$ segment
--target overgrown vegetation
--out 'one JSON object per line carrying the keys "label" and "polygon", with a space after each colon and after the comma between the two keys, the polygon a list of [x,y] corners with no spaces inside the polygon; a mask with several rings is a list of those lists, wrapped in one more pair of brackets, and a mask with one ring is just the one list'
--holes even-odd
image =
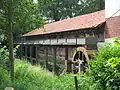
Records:
{"label": "overgrown vegetation", "polygon": [[95,57],[95,58],[91,63],[91,76],[95,77],[94,78],[94,81],[99,81],[103,89],[106,90],[109,88],[111,90],[119,90],[120,88],[120,45],[115,45],[117,44],[113,45],[110,44],[106,46],[102,49],[100,51]]}
{"label": "overgrown vegetation", "polygon": [[[14,82],[14,54],[13,49],[14,45],[13,44],[14,40],[18,40],[20,36],[26,32],[30,31],[33,29],[41,27],[45,22],[44,23],[43,17],[46,18],[47,18],[51,21],[52,21],[51,19],[55,20],[56,21],[66,18],[71,17],[78,15],[81,13],[76,13],[76,8],[78,12],[78,10],[86,11],[84,10],[88,8],[87,6],[93,6],[95,5],[91,5],[91,2],[84,2],[81,0],[71,0],[72,2],[69,1],[69,4],[66,0],[63,2],[56,2],[60,0],[38,0],[38,3],[33,0],[0,0],[0,36],[4,40],[0,40],[0,41],[4,41],[4,44],[8,46],[9,54],[9,68],[11,75],[11,81]],[[104,6],[104,1],[99,5],[96,5],[98,2],[94,2],[94,0],[93,0],[92,4],[93,3],[97,6],[95,10],[99,10],[103,9],[100,7]],[[86,6],[81,6],[86,8],[84,9],[78,8],[83,4],[85,3],[85,5]],[[44,16],[42,17],[41,18],[41,13]],[[91,9],[93,10],[94,9],[95,7]],[[43,14],[44,11],[46,14]],[[60,16],[58,15],[62,15],[63,16]],[[53,11],[52,13],[50,12]],[[68,12],[67,14],[65,13]],[[75,14],[77,15],[72,15]],[[102,0],[98,0],[100,1]],[[50,4],[50,8],[49,6]],[[46,10],[47,12],[45,12]],[[84,14],[83,12],[82,14]],[[62,7],[64,8],[61,8]],[[63,14],[60,14],[61,13]],[[68,14],[70,15],[67,15]],[[51,17],[52,16],[54,17]]]}
{"label": "overgrown vegetation", "polygon": [[0,48],[0,66],[4,68],[6,68],[8,61],[8,55],[9,57],[8,48],[7,50],[6,46],[2,47],[4,48]]}
{"label": "overgrown vegetation", "polygon": [[[91,66],[91,70],[87,70],[87,72],[85,73],[81,73],[77,74],[78,84],[78,86],[79,90],[119,90],[120,88],[120,45],[118,44],[108,44],[103,48],[95,55],[95,59],[90,62]],[[14,86],[15,90],[73,90],[75,89],[74,84],[74,75],[72,74],[66,74],[58,76],[53,75],[53,73],[45,70],[42,67],[38,66],[34,66],[29,63],[25,60],[16,60],[15,63],[15,82]],[[4,90],[2,89],[7,86],[11,86],[9,75],[7,70],[2,67],[1,62],[0,64],[0,90]],[[0,60],[3,60],[1,57]],[[3,53],[4,52],[0,52],[1,53]],[[2,50],[4,51],[3,48]],[[0,54],[2,55],[4,54]]]}
{"label": "overgrown vegetation", "polygon": [[63,19],[70,18],[84,14],[85,14],[97,11],[102,10],[105,8],[105,0],[38,0],[38,3],[40,7],[41,14],[49,20],[58,21]]}
{"label": "overgrown vegetation", "polygon": [[5,90],[3,89],[7,86],[11,86],[10,78],[7,70],[0,66],[0,90]]}

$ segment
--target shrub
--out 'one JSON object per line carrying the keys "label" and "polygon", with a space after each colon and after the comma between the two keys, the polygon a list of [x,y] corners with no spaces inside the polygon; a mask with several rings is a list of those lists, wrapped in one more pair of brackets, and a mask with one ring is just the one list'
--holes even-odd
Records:
{"label": "shrub", "polygon": [[8,67],[8,59],[9,61],[8,57],[9,53],[8,54],[8,49],[6,47],[5,45],[3,48],[0,48],[0,66],[4,67],[5,69],[7,65]]}
{"label": "shrub", "polygon": [[[29,63],[25,61],[23,61],[17,60],[15,63],[15,90],[73,90],[75,89],[74,84],[74,78],[72,74],[67,75],[57,76],[53,75],[52,72],[47,71],[42,68],[39,66],[33,66]],[[82,89],[83,90],[84,90],[83,88],[85,88],[84,86],[89,87],[88,82],[87,84],[83,86],[84,83],[85,84],[87,80],[85,82],[85,80],[80,78],[83,78],[79,76],[83,75],[81,74],[76,75],[78,76],[78,80],[80,84],[79,83],[79,88],[82,88]],[[83,85],[81,82],[83,81],[84,80],[84,81]],[[85,89],[86,90],[88,89]]]}
{"label": "shrub", "polygon": [[[120,72],[119,68],[120,68],[119,64],[120,52],[120,46],[116,46],[109,44],[99,51],[99,53],[95,55],[95,59],[91,61],[91,70],[89,70],[85,73],[83,73],[77,74],[78,80],[78,86],[80,90],[116,90],[119,88]],[[74,84],[74,79],[73,74],[58,76],[54,76],[52,73],[45,70],[39,66],[33,66],[29,63],[25,61],[23,61],[17,60],[15,63],[15,90],[71,90],[75,89]]]}
{"label": "shrub", "polygon": [[[119,90],[120,88],[120,45],[114,45],[110,44],[108,45],[107,45],[103,48],[95,55],[95,59],[91,61],[91,70],[87,70],[86,73],[80,73],[76,74],[77,76],[78,82],[78,86],[79,90]],[[74,76],[72,73],[59,76],[56,76],[52,74],[53,73],[46,70],[45,70],[40,66],[34,66],[29,63],[25,60],[15,60],[15,85],[14,83],[15,90],[73,90],[75,89],[74,82]],[[4,87],[9,86],[10,86],[10,79],[8,75],[8,72],[2,67],[0,67],[0,90],[3,90]],[[2,52],[4,51],[3,49]],[[1,54],[2,56],[2,53]]]}
{"label": "shrub", "polygon": [[4,69],[2,69],[4,68],[0,66],[0,90],[4,90],[5,87],[10,86],[11,86],[10,78],[8,72]]}
{"label": "shrub", "polygon": [[[52,72],[47,71],[42,68],[39,66],[33,66],[29,63],[25,61],[22,61],[19,60],[15,61],[15,90],[73,90],[75,89],[74,80],[74,75],[72,74],[67,74],[59,76],[56,76],[52,74]],[[78,74],[75,75],[77,75],[78,83],[78,88],[81,90],[101,90],[100,84],[99,82],[93,83],[93,77],[89,77],[87,74],[86,72],[86,74],[82,73]]]}
{"label": "shrub", "polygon": [[[100,84],[104,90],[107,90],[109,88],[111,90],[117,90],[119,88],[120,84],[120,83],[117,82],[120,80],[120,77],[118,77],[120,73],[119,69],[117,68],[120,67],[120,63],[118,63],[120,58],[120,45],[112,45],[110,44],[101,49],[97,55],[96,55],[94,60],[91,63],[91,76],[95,77],[94,78],[94,82],[99,81],[100,83]],[[116,84],[116,86],[114,85],[112,84]],[[110,66],[107,65],[111,64],[110,65]],[[115,68],[112,68],[113,67]]]}
{"label": "shrub", "polygon": [[17,60],[15,63],[15,90],[45,90],[42,88],[45,88],[45,86],[48,82],[49,85],[48,81],[50,82],[52,78],[53,75],[47,71],[43,70],[39,65],[39,67],[37,66],[33,66],[29,63],[25,61],[21,61]]}
{"label": "shrub", "polygon": [[[6,69],[9,70],[9,54],[8,50],[6,46],[2,47],[0,49],[0,66],[1,66]],[[16,55],[16,52],[19,46],[18,44],[14,49],[14,55]]]}
{"label": "shrub", "polygon": [[106,63],[106,68],[107,68],[109,72],[109,76],[107,78],[108,80],[106,85],[108,86],[106,87],[112,90],[119,90],[120,88],[120,58],[116,58],[118,57],[109,59],[107,65]]}

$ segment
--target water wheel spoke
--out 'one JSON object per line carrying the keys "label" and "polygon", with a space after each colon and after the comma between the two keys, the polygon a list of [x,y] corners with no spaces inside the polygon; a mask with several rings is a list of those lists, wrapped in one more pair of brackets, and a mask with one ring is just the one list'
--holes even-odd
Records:
{"label": "water wheel spoke", "polygon": [[[77,72],[80,72],[80,71],[85,71],[87,64],[88,57],[86,57],[86,53],[84,51],[85,51],[85,48],[82,47],[80,49],[77,49],[77,51],[75,52],[75,54],[74,54],[74,65],[73,66],[76,67]],[[75,65],[75,66],[74,65]]]}

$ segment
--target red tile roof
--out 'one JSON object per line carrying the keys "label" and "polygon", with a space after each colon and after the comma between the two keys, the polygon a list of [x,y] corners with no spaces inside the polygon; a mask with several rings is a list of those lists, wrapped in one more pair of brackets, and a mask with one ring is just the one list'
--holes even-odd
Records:
{"label": "red tile roof", "polygon": [[70,31],[79,29],[80,30],[90,28],[96,27],[102,23],[105,22],[105,11],[103,10],[99,11],[93,13],[82,15],[72,18],[59,21],[53,23],[47,24],[44,25],[43,28],[39,28],[25,34],[22,36],[29,36],[36,35],[47,34],[59,32]]}
{"label": "red tile roof", "polygon": [[35,35],[44,34],[44,29],[42,28],[38,28],[36,29],[31,31],[23,35],[24,36],[30,36]]}

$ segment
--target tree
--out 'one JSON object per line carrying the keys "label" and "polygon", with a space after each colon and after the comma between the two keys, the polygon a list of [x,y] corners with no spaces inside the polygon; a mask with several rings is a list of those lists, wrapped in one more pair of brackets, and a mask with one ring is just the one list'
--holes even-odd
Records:
{"label": "tree", "polygon": [[105,0],[84,0],[84,2],[83,2],[85,6],[83,9],[83,14],[89,13],[97,11],[102,10],[105,8]]}
{"label": "tree", "polygon": [[104,0],[38,0],[38,2],[40,6],[41,10],[41,14],[45,17],[52,20],[57,21],[61,20],[62,19],[71,18],[79,15],[86,14],[92,12],[93,12],[104,9]]}
{"label": "tree", "polygon": [[1,19],[0,25],[0,29],[3,31],[8,44],[9,50],[9,55],[10,67],[10,71],[11,81],[15,82],[14,81],[14,60],[13,43],[13,38],[16,38],[14,37],[13,37],[13,33],[16,37],[16,35],[19,36],[24,33],[33,29],[41,26],[44,22],[42,18],[39,14],[39,12],[37,4],[33,3],[33,1],[31,0],[1,0],[0,3],[0,21]]}
{"label": "tree", "polygon": [[2,24],[2,28],[4,31],[5,35],[6,35],[9,46],[9,54],[10,66],[10,70],[11,72],[10,73],[12,83],[14,80],[14,62],[13,47],[13,37],[12,33],[13,27],[12,28],[13,23],[12,25],[12,20],[13,10],[12,11],[13,7],[12,3],[13,5],[13,0],[4,0],[3,2],[3,0],[0,2],[1,4],[0,3],[1,8],[0,6],[1,13],[0,14],[2,16],[1,19],[5,22],[1,22]]}
{"label": "tree", "polygon": [[40,27],[45,23],[43,19],[40,15],[40,13],[39,8],[37,3],[35,3],[31,0],[17,0],[20,1],[15,3],[17,3],[15,7],[16,9],[14,10],[15,14],[14,12],[14,19],[13,17],[14,23],[13,22],[14,26],[13,24],[14,33],[13,31],[14,35],[15,36],[21,37],[20,36],[20,35],[24,35],[23,34],[32,30],[36,28]]}
{"label": "tree", "polygon": [[[12,21],[13,23],[13,31],[14,39],[16,39],[25,33],[30,31],[36,28],[40,27],[45,23],[43,19],[40,15],[40,13],[39,8],[37,3],[35,3],[31,0],[13,0],[14,4],[13,5],[13,10],[14,8],[13,13]],[[0,19],[2,22],[0,24],[0,29],[4,30],[6,26],[5,27],[6,20],[5,13],[7,9],[6,6],[7,3],[5,2],[8,0],[3,1],[3,0],[0,1],[1,2],[0,5]],[[5,10],[4,11],[3,8],[4,7]]]}

